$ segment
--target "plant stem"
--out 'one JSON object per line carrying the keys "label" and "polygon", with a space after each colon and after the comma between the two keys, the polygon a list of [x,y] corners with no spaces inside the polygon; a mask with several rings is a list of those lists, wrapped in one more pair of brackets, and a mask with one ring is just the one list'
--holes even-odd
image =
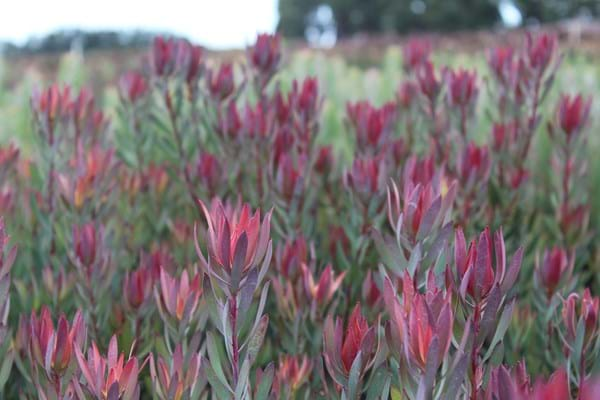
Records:
{"label": "plant stem", "polygon": [[232,363],[233,381],[233,385],[234,391],[237,386],[239,377],[238,362],[239,364],[239,347],[237,333],[237,316],[238,312],[237,299],[237,294],[233,294],[230,305],[230,314],[232,334]]}
{"label": "plant stem", "polygon": [[473,350],[471,356],[471,367],[472,371],[471,378],[471,389],[470,400],[477,400],[478,396],[477,387],[478,389],[478,379],[477,375],[479,367],[479,346],[477,342],[479,332],[480,312],[480,307],[479,303],[477,303],[474,310],[473,319],[474,338],[473,345]]}

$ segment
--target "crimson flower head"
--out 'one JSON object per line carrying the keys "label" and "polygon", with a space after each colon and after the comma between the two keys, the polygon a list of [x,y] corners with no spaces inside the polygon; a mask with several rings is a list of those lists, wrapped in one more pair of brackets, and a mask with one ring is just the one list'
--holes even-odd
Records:
{"label": "crimson flower head", "polygon": [[491,50],[488,55],[488,63],[494,75],[499,81],[503,83],[507,83],[511,74],[513,66],[514,49],[511,47],[498,47]]}
{"label": "crimson flower head", "polygon": [[511,188],[515,190],[520,188],[524,182],[528,179],[530,174],[528,170],[522,167],[520,167],[516,169],[511,170],[509,178]]}
{"label": "crimson flower head", "polygon": [[378,156],[370,157],[356,158],[353,163],[351,169],[347,172],[345,177],[346,185],[358,194],[364,201],[375,195],[380,194],[385,186],[386,174],[386,170],[384,160]]}
{"label": "crimson flower head", "polygon": [[136,357],[129,357],[126,361],[123,353],[118,354],[118,348],[116,336],[113,336],[110,341],[106,357],[102,356],[99,351],[97,345],[93,342],[87,353],[87,359],[79,348],[74,349],[77,359],[84,381],[80,383],[78,379],[73,380],[76,392],[100,399],[110,399],[133,400],[139,399],[140,394],[140,390],[138,382],[139,363]]}
{"label": "crimson flower head", "polygon": [[121,94],[122,98],[133,104],[134,104],[140,99],[144,97],[148,90],[148,85],[146,80],[144,76],[134,71],[130,71],[121,76],[119,80],[119,87]]}
{"label": "crimson flower head", "polygon": [[308,261],[308,245],[304,236],[300,235],[292,240],[287,240],[284,245],[279,245],[275,253],[275,266],[278,272],[285,278],[289,278],[297,276],[302,264],[306,264]]}
{"label": "crimson flower head", "polygon": [[573,257],[569,257],[567,251],[559,247],[554,247],[549,251],[545,251],[543,257],[541,264],[539,264],[536,270],[539,281],[544,289],[545,289],[547,298],[550,298],[556,291],[561,282],[563,282],[568,279],[573,267]]}
{"label": "crimson flower head", "polygon": [[56,329],[53,323],[49,309],[43,305],[39,318],[32,312],[29,324],[30,332],[29,353],[32,361],[44,370],[48,377],[59,376],[63,376],[71,365],[72,357],[74,351],[82,346],[86,336],[85,325],[82,314],[78,311],[70,325],[65,316],[60,315]]}
{"label": "crimson flower head", "polygon": [[161,268],[160,279],[160,289],[155,287],[155,299],[160,312],[164,319],[171,317],[179,321],[187,322],[191,319],[198,305],[200,297],[203,291],[201,275],[197,274],[190,279],[189,273],[185,269],[179,278],[175,278],[169,275],[165,270]]}
{"label": "crimson flower head", "polygon": [[234,207],[230,205],[224,206],[220,200],[216,198],[212,202],[210,210],[199,200],[199,205],[203,211],[208,225],[207,236],[208,257],[204,256],[197,242],[196,251],[200,261],[200,265],[209,276],[216,278],[219,285],[225,290],[236,292],[248,282],[247,277],[254,271],[258,271],[259,279],[263,277],[271,261],[272,249],[272,243],[270,239],[270,223],[272,211],[268,212],[261,221],[260,209],[253,213],[249,204],[239,204]]}
{"label": "crimson flower head", "polygon": [[368,148],[375,150],[379,148],[386,141],[395,120],[396,114],[396,105],[390,101],[380,108],[373,107],[367,100],[355,103],[348,103],[346,107],[348,118],[356,134],[357,144],[357,148],[361,150]]}
{"label": "crimson flower head", "polygon": [[233,70],[233,66],[230,62],[221,64],[216,72],[212,69],[207,71],[207,85],[211,96],[215,101],[221,102],[231,96],[235,90],[235,83]]}
{"label": "crimson flower head", "polygon": [[466,242],[462,229],[458,228],[455,234],[455,262],[458,275],[458,283],[460,295],[464,299],[467,293],[476,304],[485,301],[493,288],[498,287],[504,294],[514,285],[521,267],[523,249],[519,248],[511,260],[507,270],[505,248],[502,230],[495,232],[493,239],[488,227],[479,236],[478,240],[472,240],[467,250]]}
{"label": "crimson flower head", "polygon": [[323,272],[322,272],[318,282],[315,282],[313,275],[309,268],[304,263],[301,266],[305,289],[308,296],[317,306],[323,306],[329,303],[335,293],[340,287],[346,272],[343,272],[336,277],[334,274],[331,264],[328,264]]}
{"label": "crimson flower head", "polygon": [[441,90],[442,84],[439,79],[436,75],[435,70],[433,65],[430,61],[426,61],[418,68],[417,73],[417,81],[421,92],[430,102],[434,102]]}
{"label": "crimson flower head", "polygon": [[152,290],[153,280],[151,269],[141,265],[139,268],[126,274],[123,283],[123,296],[126,307],[132,311],[138,310],[146,301],[149,297]]}
{"label": "crimson flower head", "polygon": [[177,68],[182,74],[187,84],[193,87],[203,71],[204,66],[203,61],[203,51],[202,47],[193,44],[185,40],[181,40],[178,42],[177,61]]}
{"label": "crimson flower head", "polygon": [[492,148],[496,151],[500,151],[505,148],[509,138],[509,129],[507,124],[498,123],[494,123],[492,127],[492,144],[493,142]]}
{"label": "crimson flower head", "polygon": [[287,153],[283,153],[280,157],[276,166],[275,185],[278,192],[288,204],[295,198],[302,194],[302,187],[304,180],[303,173],[305,161],[302,156],[298,156],[296,159],[291,155]]}
{"label": "crimson flower head", "polygon": [[566,135],[569,141],[572,137],[579,132],[586,123],[588,119],[591,106],[591,98],[586,100],[579,94],[576,96],[562,95],[560,99],[557,113],[557,117],[561,128]]}
{"label": "crimson flower head", "polygon": [[600,379],[597,375],[596,377],[585,379],[583,383],[579,389],[580,390],[579,395],[579,400],[594,400],[600,398]]}
{"label": "crimson flower head", "polygon": [[343,254],[348,255],[351,249],[351,243],[349,238],[344,227],[339,225],[335,225],[330,228],[329,233],[329,245],[328,247],[330,256],[335,259],[338,253],[338,248]]}
{"label": "crimson flower head", "polygon": [[258,35],[255,45],[250,50],[250,60],[253,67],[262,74],[266,76],[269,76],[273,74],[277,68],[281,57],[281,37],[277,34],[270,34],[264,33]]}
{"label": "crimson flower head", "polygon": [[[33,111],[45,134],[51,135],[54,131],[57,121],[66,116],[72,100],[71,89],[68,85],[61,87],[57,85],[53,85],[42,91],[36,90],[33,94],[31,100]],[[53,140],[49,136],[47,140]]]}
{"label": "crimson flower head", "polygon": [[247,137],[252,139],[257,138],[265,138],[271,131],[272,125],[267,115],[268,111],[264,109],[262,102],[257,102],[255,106],[247,103],[244,109],[243,123],[242,124],[244,133]]}
{"label": "crimson flower head", "polygon": [[347,381],[350,371],[355,368],[354,363],[359,362],[357,368],[361,376],[373,365],[376,352],[376,326],[369,326],[365,318],[361,313],[360,304],[357,304],[350,315],[345,333],[343,330],[343,325],[342,320],[338,317],[334,326],[333,320],[331,316],[327,318],[323,332],[324,338],[324,351],[323,356],[328,370],[333,379],[339,384],[344,386]]}
{"label": "crimson flower head", "polygon": [[456,71],[452,70],[448,70],[447,74],[448,86],[448,98],[451,105],[462,107],[467,107],[471,105],[475,102],[478,93],[477,80],[477,75],[475,71],[469,71],[464,69],[460,69]]}
{"label": "crimson flower head", "polygon": [[370,269],[362,285],[362,297],[366,304],[371,309],[377,306],[382,298],[382,294],[380,289],[378,285],[373,276],[374,275]]}
{"label": "crimson flower head", "polygon": [[[384,298],[387,310],[390,315],[390,324],[388,338],[390,349],[396,357],[406,356],[406,360],[424,372],[429,362],[433,362],[435,366],[439,366],[448,351],[452,337],[453,315],[451,303],[451,292],[446,292],[436,286],[434,276],[432,272],[428,275],[426,293],[422,294],[417,289],[413,280],[406,270],[402,280],[402,304],[398,299],[396,291],[388,277],[384,284]],[[436,349],[438,354],[430,354],[430,349]]]}
{"label": "crimson flower head", "polygon": [[522,399],[543,400],[561,400],[570,399],[569,379],[565,369],[562,368],[552,374],[546,382],[541,378],[536,381],[531,394],[527,397],[522,397]]}
{"label": "crimson flower head", "polygon": [[156,37],[154,40],[152,50],[151,57],[153,70],[156,75],[160,77],[165,77],[174,72],[177,49],[175,40],[171,38]]}
{"label": "crimson flower head", "polygon": [[289,386],[291,393],[293,393],[309,378],[312,367],[312,362],[308,356],[300,356],[284,355],[280,357],[275,379],[274,383],[275,393],[279,393],[279,388],[285,385]]}
{"label": "crimson flower head", "polygon": [[[405,181],[401,193],[394,181],[388,186],[387,197],[388,220],[395,232],[399,227],[412,244],[419,238],[423,238],[437,226],[444,224],[448,211],[454,202],[456,183],[452,182],[448,185],[446,179],[439,174],[435,174],[428,183],[416,183],[410,179],[410,173],[406,171],[413,165],[410,159],[406,164],[405,175]],[[398,226],[400,219],[402,223]]]}
{"label": "crimson flower head", "polygon": [[418,38],[414,38],[409,40],[403,48],[403,61],[405,70],[412,71],[416,69],[424,63],[430,60],[432,50],[430,42],[426,40]]}
{"label": "crimson flower head", "polygon": [[190,394],[195,392],[200,385],[202,358],[201,353],[197,352],[197,348],[192,349],[188,348],[184,356],[183,349],[181,344],[177,344],[171,357],[164,358],[160,355],[155,363],[155,357],[150,353],[150,374],[153,384],[154,393],[161,400],[174,399],[178,400],[183,399],[190,398]]}
{"label": "crimson flower head", "polygon": [[419,89],[416,83],[412,81],[403,81],[400,85],[397,91],[396,96],[399,106],[404,109],[409,109],[414,102],[417,97]]}
{"label": "crimson flower head", "polygon": [[318,79],[314,77],[306,77],[301,83],[296,80],[294,80],[292,84],[291,99],[294,109],[300,116],[303,121],[307,121],[315,118],[320,104]]}
{"label": "crimson flower head", "polygon": [[553,35],[545,33],[535,37],[529,34],[527,38],[526,55],[526,59],[529,67],[533,68],[539,75],[543,74],[549,65],[553,58],[557,49],[557,38]]}
{"label": "crimson flower head", "polygon": [[231,100],[224,107],[220,107],[218,111],[216,131],[221,135],[227,137],[233,138],[237,138],[239,134],[242,127],[242,121],[235,101]]}
{"label": "crimson flower head", "polygon": [[326,174],[331,171],[335,163],[332,146],[328,145],[329,146],[322,146],[318,148],[316,159],[314,163],[314,169],[320,174]]}
{"label": "crimson flower head", "polygon": [[586,288],[582,297],[576,293],[571,293],[563,303],[562,317],[566,328],[566,339],[568,345],[572,345],[576,339],[577,335],[577,327],[580,322],[584,325],[585,331],[583,349],[585,350],[589,345],[593,343],[594,338],[598,336],[598,320],[600,305],[600,298],[596,297],[592,297],[590,290]]}
{"label": "crimson flower head", "polygon": [[197,176],[201,184],[207,188],[209,193],[215,194],[221,181],[222,173],[222,167],[217,157],[209,152],[201,152],[196,165],[196,170]]}
{"label": "crimson flower head", "polygon": [[477,146],[474,142],[470,141],[467,145],[462,154],[460,164],[460,171],[462,182],[479,183],[487,181],[491,165],[491,161],[489,155],[489,151],[487,146]]}
{"label": "crimson flower head", "polygon": [[484,399],[512,400],[520,400],[531,399],[531,386],[530,379],[527,373],[524,361],[520,361],[511,371],[503,365],[501,365],[491,370],[488,385],[484,393]]}
{"label": "crimson flower head", "polygon": [[85,267],[89,268],[95,263],[98,250],[98,242],[102,239],[98,238],[101,233],[98,232],[94,223],[90,222],[80,226],[75,225],[73,228],[73,234],[74,252],[79,262]]}

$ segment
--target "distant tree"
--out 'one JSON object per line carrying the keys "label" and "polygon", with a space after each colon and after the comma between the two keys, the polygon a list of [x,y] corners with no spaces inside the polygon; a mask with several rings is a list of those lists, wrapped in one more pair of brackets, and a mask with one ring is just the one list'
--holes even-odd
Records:
{"label": "distant tree", "polygon": [[279,0],[279,10],[280,18],[278,30],[285,36],[296,37],[304,36],[305,32],[311,21],[310,17],[319,6],[330,6],[333,13],[338,37],[343,37],[359,32],[397,32],[402,33],[427,30],[444,31],[477,29],[497,25],[502,22],[498,5],[503,1],[512,2],[521,13],[522,19],[525,23],[537,21],[542,22],[550,22],[565,18],[583,15],[600,16],[600,0],[594,0],[320,0]]}
{"label": "distant tree", "polygon": [[156,32],[137,31],[131,32],[105,31],[60,30],[39,38],[34,38],[27,41],[24,45],[18,46],[11,43],[0,44],[3,53],[7,55],[62,52],[69,51],[75,44],[85,50],[129,48],[137,48],[149,46],[153,38],[160,33]]}

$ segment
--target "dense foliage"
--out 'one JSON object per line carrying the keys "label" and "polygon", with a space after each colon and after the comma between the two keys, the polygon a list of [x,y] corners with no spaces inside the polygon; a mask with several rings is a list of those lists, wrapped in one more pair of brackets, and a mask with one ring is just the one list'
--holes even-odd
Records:
{"label": "dense foliage", "polygon": [[[202,49],[185,41],[157,38],[140,68],[118,79],[119,105],[115,111],[102,109],[91,91],[58,84],[33,91],[30,100],[36,139],[27,153],[10,143],[0,147],[0,356],[0,387],[6,398],[79,399],[268,399],[272,398],[417,399],[597,399],[600,392],[600,349],[597,287],[597,234],[589,223],[594,198],[586,185],[591,97],[567,91],[553,104],[547,104],[562,61],[555,36],[544,34],[525,37],[521,48],[489,48],[485,78],[470,69],[436,65],[427,42],[413,39],[403,50],[403,77],[392,100],[377,106],[365,100],[347,102],[343,128],[335,135],[324,128],[322,82],[311,76],[292,82],[288,89],[279,79],[282,56],[279,36],[260,35],[243,65],[206,61]],[[549,141],[548,180],[538,179],[531,162],[543,133]],[[490,131],[477,132],[486,120]]]}

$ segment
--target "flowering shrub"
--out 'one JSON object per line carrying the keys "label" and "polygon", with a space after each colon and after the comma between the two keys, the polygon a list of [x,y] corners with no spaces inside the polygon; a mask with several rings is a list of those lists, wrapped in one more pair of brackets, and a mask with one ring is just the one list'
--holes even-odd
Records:
{"label": "flowering shrub", "polygon": [[[247,62],[214,63],[201,48],[181,40],[157,38],[140,68],[118,79],[119,106],[114,110],[103,108],[90,90],[56,85],[32,93],[31,106],[36,135],[35,152],[24,153],[13,143],[0,147],[0,397],[55,399],[277,399],[282,398],[365,399],[597,399],[600,391],[600,339],[597,267],[599,241],[589,222],[592,196],[587,187],[587,147],[592,100],[588,94],[564,93],[555,106],[548,101],[561,60],[556,38],[550,35],[527,36],[521,48],[503,47],[488,51],[488,72],[436,65],[429,42],[413,39],[404,48],[402,80],[394,98],[379,106],[365,100],[347,102],[342,144],[327,139],[321,113],[328,104],[320,81],[310,76],[283,85],[278,75],[285,62],[280,36],[264,34],[246,52]],[[548,140],[550,181],[541,179],[530,169],[540,134]],[[352,159],[346,159],[340,148],[352,148]],[[477,132],[486,122],[490,132]]]}

